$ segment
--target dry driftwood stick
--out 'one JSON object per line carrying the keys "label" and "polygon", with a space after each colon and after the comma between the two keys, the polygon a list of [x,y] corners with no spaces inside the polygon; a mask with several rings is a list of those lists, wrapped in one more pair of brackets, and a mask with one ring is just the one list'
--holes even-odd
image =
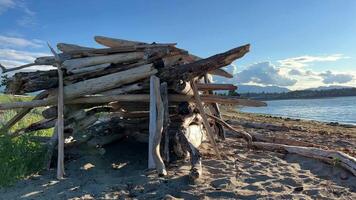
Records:
{"label": "dry driftwood stick", "polygon": [[164,137],[164,151],[163,149],[164,154],[164,158],[167,164],[170,160],[169,153],[169,139],[168,130],[170,123],[168,96],[168,87],[166,82],[163,82],[160,87],[164,110],[164,115],[163,120],[164,118],[163,125],[163,129],[162,133]]}
{"label": "dry driftwood stick", "polygon": [[252,142],[252,136],[248,133],[242,130],[240,131],[237,130],[221,119],[215,116],[208,114],[206,115],[213,119],[218,123],[219,123],[229,129],[235,133],[239,134],[240,135],[245,139],[249,146],[251,146]]}
{"label": "dry driftwood stick", "polygon": [[67,72],[71,72],[76,69],[79,69],[84,67],[98,65],[106,63],[119,63],[132,61],[139,60],[144,58],[144,53],[142,52],[130,52],[128,53],[114,54],[110,55],[100,56],[91,57],[79,58],[63,61],[63,65],[67,70]]}
{"label": "dry driftwood stick", "polygon": [[248,44],[243,46],[235,48],[223,53],[212,56],[208,58],[196,61],[192,63],[186,64],[175,68],[171,67],[166,70],[163,70],[160,74],[160,78],[166,81],[170,81],[174,80],[181,79],[185,81],[188,81],[196,77],[202,76],[208,72],[222,67],[231,64],[235,60],[245,55],[249,51],[250,45]]}
{"label": "dry driftwood stick", "polygon": [[237,88],[238,87],[231,84],[220,84],[208,83],[204,84],[200,83],[195,84],[197,85],[198,90],[204,91],[217,90],[236,90]]}
{"label": "dry driftwood stick", "polygon": [[148,160],[148,168],[151,169],[155,168],[155,163],[153,157],[153,151],[154,137],[156,133],[157,129],[157,122],[156,124],[157,119],[156,96],[155,90],[155,86],[157,79],[156,80],[155,76],[151,76],[150,81],[150,93],[149,98],[150,102],[149,123],[149,141]]}
{"label": "dry driftwood stick", "polygon": [[[88,96],[74,99],[70,99],[65,94],[66,99],[68,99],[65,104],[98,104],[119,101],[127,102],[131,101],[136,102],[149,102],[149,95],[145,94],[128,94],[124,95],[120,95],[100,96]],[[243,99],[238,99],[234,97],[223,96],[207,95],[202,95],[201,100],[206,103],[211,103],[228,104],[248,106],[264,106],[267,105],[263,102],[253,100]],[[18,102],[6,103],[0,104],[0,110],[4,110],[20,108],[27,108],[40,107],[54,105],[57,101],[53,97],[42,100],[36,100],[25,102]],[[188,101],[190,102],[194,101],[193,96],[183,95],[177,95],[173,94],[168,96],[169,102],[184,102]],[[76,96],[80,90],[78,89],[77,91],[73,91]],[[68,85],[64,88],[69,87]]]}
{"label": "dry driftwood stick", "polygon": [[127,47],[131,46],[140,47],[146,47],[147,44],[147,47],[156,46],[174,46],[177,44],[175,43],[162,44],[160,43],[152,43],[151,45],[147,43],[143,42],[126,40],[121,39],[113,38],[102,36],[95,36],[94,38],[96,42],[104,46],[111,47],[111,48],[120,47]]}
{"label": "dry driftwood stick", "polygon": [[33,66],[37,65],[39,64],[33,63],[29,63],[31,64],[27,64],[12,68],[6,68],[2,65],[0,63],[0,68],[2,69],[2,73],[7,73],[12,71],[16,71],[22,69]]}
{"label": "dry driftwood stick", "polygon": [[294,146],[279,144],[259,142],[253,142],[253,146],[256,148],[265,150],[274,151],[284,151],[289,153],[293,153],[307,157],[318,159],[331,164],[339,164],[344,168],[348,170],[355,176],[356,176],[356,158],[353,157],[346,154],[342,152],[330,150],[326,150],[312,147],[308,147]]}
{"label": "dry driftwood stick", "polygon": [[[6,131],[8,130],[19,121],[28,113],[33,109],[31,108],[23,108],[11,119],[0,129],[0,132]],[[43,91],[34,98],[34,100],[38,100],[47,97],[48,93],[47,91]]]}
{"label": "dry driftwood stick", "polygon": [[219,150],[216,143],[213,135],[213,131],[210,126],[205,113],[203,105],[196,86],[194,82],[192,80],[191,85],[191,86],[193,90],[195,101],[196,104],[200,114],[201,114],[204,126],[207,132],[208,136],[209,139],[218,158],[219,159],[221,159],[220,151]]}
{"label": "dry driftwood stick", "polygon": [[153,76],[155,80],[154,89],[156,100],[157,117],[156,122],[156,132],[154,136],[153,145],[153,151],[152,149],[153,154],[153,158],[155,162],[156,169],[159,175],[163,176],[167,175],[167,171],[166,171],[164,163],[161,157],[160,150],[160,146],[162,137],[164,118],[164,106],[162,100],[160,89],[160,82],[158,77]]}
{"label": "dry driftwood stick", "polygon": [[58,150],[57,171],[57,179],[63,179],[65,174],[64,169],[64,100],[63,73],[60,62],[61,63],[60,59],[58,55],[50,45],[48,43],[48,46],[54,55],[56,62],[54,66],[57,67],[58,73],[58,81],[59,79],[58,88],[58,100],[57,107],[58,111],[57,125],[58,145]]}
{"label": "dry driftwood stick", "polygon": [[67,53],[75,51],[93,50],[94,50],[94,48],[86,47],[73,44],[63,43],[58,43],[57,46],[57,48],[61,51],[65,53]]}
{"label": "dry driftwood stick", "polygon": [[102,36],[95,36],[94,38],[96,42],[102,45],[109,47],[113,47],[130,46],[134,46],[138,45],[147,44],[147,43],[126,40],[113,38]]}

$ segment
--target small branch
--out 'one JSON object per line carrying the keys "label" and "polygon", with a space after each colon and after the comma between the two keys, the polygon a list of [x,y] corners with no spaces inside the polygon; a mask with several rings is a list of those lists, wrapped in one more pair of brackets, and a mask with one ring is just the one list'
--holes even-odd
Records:
{"label": "small branch", "polygon": [[239,131],[234,128],[228,124],[224,121],[220,119],[219,118],[209,114],[206,115],[213,119],[217,122],[234,132],[242,136],[247,142],[249,147],[251,147],[252,141],[252,136],[248,133],[244,131]]}

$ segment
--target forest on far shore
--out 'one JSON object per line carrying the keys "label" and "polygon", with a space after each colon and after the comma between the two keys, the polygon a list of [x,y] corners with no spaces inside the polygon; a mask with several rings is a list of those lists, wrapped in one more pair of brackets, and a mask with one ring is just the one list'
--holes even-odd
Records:
{"label": "forest on far shore", "polygon": [[343,89],[339,89],[317,90],[300,90],[281,93],[245,93],[239,94],[238,91],[230,91],[229,90],[228,95],[234,96],[238,96],[246,98],[261,100],[267,100],[288,99],[299,99],[318,98],[337,97],[352,96],[356,96],[356,88],[341,88]]}

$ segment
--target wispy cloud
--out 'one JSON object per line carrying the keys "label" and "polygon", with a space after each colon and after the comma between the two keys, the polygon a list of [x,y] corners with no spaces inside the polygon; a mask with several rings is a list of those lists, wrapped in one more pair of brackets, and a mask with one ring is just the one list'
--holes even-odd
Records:
{"label": "wispy cloud", "polygon": [[10,37],[2,35],[0,35],[0,48],[24,48],[28,47],[35,48],[41,47],[45,44],[44,41],[39,40],[37,39],[33,39],[31,40],[23,38],[15,37]]}
{"label": "wispy cloud", "polygon": [[16,5],[14,0],[0,0],[0,15],[9,9],[15,7],[15,5]]}
{"label": "wispy cloud", "polygon": [[331,54],[333,55],[321,56],[307,56],[309,55],[304,56],[289,58],[277,61],[280,65],[280,67],[293,68],[301,68],[305,67],[314,62],[318,62],[335,61],[342,59],[349,58],[347,57],[346,57],[341,54]]}
{"label": "wispy cloud", "polygon": [[32,26],[36,24],[36,12],[35,12],[29,8],[26,1],[22,0],[0,0],[0,15],[4,14],[7,11],[11,9],[13,9],[17,11],[19,11],[18,18],[16,21],[18,25],[26,27],[28,27]]}

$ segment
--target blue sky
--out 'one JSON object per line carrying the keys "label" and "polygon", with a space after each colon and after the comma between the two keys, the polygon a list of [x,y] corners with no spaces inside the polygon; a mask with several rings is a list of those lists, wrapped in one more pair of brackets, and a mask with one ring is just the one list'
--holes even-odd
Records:
{"label": "blue sky", "polygon": [[324,85],[356,85],[356,0],[337,0],[261,1],[239,1],[235,0],[213,1],[142,1],[99,1],[81,0],[75,1],[7,0],[0,0],[0,62],[6,66],[11,67],[30,61],[34,57],[48,53],[45,42],[49,42],[54,45],[59,42],[74,43],[86,46],[93,46],[100,47],[93,41],[93,36],[100,35],[150,42],[177,42],[179,47],[184,48],[201,57],[206,57],[246,43],[252,44],[251,52],[228,68],[236,77],[232,80],[218,80],[240,84],[272,85],[283,86],[292,89],[299,89]]}

